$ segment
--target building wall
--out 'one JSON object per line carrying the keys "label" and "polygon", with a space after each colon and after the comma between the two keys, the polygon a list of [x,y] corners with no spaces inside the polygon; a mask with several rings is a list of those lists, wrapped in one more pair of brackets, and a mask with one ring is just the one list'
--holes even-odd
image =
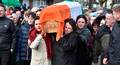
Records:
{"label": "building wall", "polygon": [[45,0],[23,0],[22,3],[22,4],[26,4],[27,8],[29,6],[35,7],[46,6],[47,5],[47,1]]}
{"label": "building wall", "polygon": [[117,0],[117,3],[120,3],[120,0]]}
{"label": "building wall", "polygon": [[54,3],[56,3],[64,1],[65,0],[54,0]]}
{"label": "building wall", "polygon": [[[50,5],[54,3],[56,3],[64,1],[65,0],[20,0],[23,4],[26,3],[28,7],[30,5],[34,7],[38,6],[39,8],[39,6]],[[81,6],[84,2],[89,2],[90,1],[91,2],[96,0],[74,0],[72,1],[76,1],[80,2]]]}
{"label": "building wall", "polygon": [[65,0],[20,0],[24,5],[24,2],[27,6],[32,5],[30,6],[36,7],[37,5],[37,7],[46,5],[50,5],[56,3],[64,1]]}

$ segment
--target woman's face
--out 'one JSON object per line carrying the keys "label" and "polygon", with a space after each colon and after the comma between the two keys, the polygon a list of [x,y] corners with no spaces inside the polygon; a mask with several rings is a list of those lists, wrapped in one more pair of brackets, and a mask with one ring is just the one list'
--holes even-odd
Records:
{"label": "woman's face", "polygon": [[65,34],[68,34],[72,32],[73,30],[71,25],[67,22],[65,25]]}
{"label": "woman's face", "polygon": [[85,27],[86,23],[84,19],[83,18],[79,18],[76,25],[77,25],[77,27],[81,29]]}
{"label": "woman's face", "polygon": [[41,32],[41,26],[39,20],[35,20],[35,29],[39,32]]}
{"label": "woman's face", "polygon": [[12,19],[15,24],[18,23],[18,17],[13,17],[13,19]]}
{"label": "woman's face", "polygon": [[34,18],[30,15],[28,19],[28,22],[30,25],[33,24],[34,20]]}
{"label": "woman's face", "polygon": [[93,27],[94,32],[97,32],[99,28],[99,26],[95,25]]}
{"label": "woman's face", "polygon": [[24,15],[24,20],[27,21],[28,21],[29,17],[30,16]]}
{"label": "woman's face", "polygon": [[37,13],[36,11],[36,16],[40,16],[40,12],[41,13],[39,10]]}

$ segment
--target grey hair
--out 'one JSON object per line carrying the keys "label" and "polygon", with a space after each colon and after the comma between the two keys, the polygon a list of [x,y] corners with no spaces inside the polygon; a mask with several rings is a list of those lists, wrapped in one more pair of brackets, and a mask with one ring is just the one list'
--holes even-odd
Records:
{"label": "grey hair", "polygon": [[113,11],[120,12],[120,4],[115,4],[112,9]]}

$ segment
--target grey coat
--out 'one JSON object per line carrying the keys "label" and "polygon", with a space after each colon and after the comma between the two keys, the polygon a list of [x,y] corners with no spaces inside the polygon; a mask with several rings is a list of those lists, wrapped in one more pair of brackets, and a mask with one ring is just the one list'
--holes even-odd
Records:
{"label": "grey coat", "polygon": [[120,21],[116,23],[113,28],[111,35],[110,43],[109,48],[109,62],[110,64],[108,65],[120,65]]}
{"label": "grey coat", "polygon": [[[93,61],[96,63],[98,62],[98,58],[100,56],[102,57],[100,60],[102,61],[103,57],[106,57],[107,56],[107,50],[108,50],[109,41],[110,41],[110,34],[111,34],[111,31],[110,30],[109,27],[107,27],[106,25],[104,25],[100,27],[99,31],[97,32],[97,34],[96,34],[95,42],[94,42],[94,46],[93,46]],[[102,62],[101,63],[102,63]],[[101,65],[102,65],[102,64]]]}

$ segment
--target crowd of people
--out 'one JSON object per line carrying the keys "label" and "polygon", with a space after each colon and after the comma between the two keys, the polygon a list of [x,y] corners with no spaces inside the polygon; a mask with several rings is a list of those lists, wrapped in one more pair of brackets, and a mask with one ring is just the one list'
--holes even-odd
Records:
{"label": "crowd of people", "polygon": [[0,4],[0,65],[119,65],[120,63],[120,50],[119,52],[120,46],[119,47],[120,42],[119,38],[120,36],[119,32],[120,28],[120,4],[116,4],[112,9],[106,10],[106,13],[102,14],[100,13],[103,11],[98,11],[99,15],[95,16],[91,16],[91,14],[87,12],[82,15],[79,15],[74,21],[72,18],[68,18],[64,20],[64,28],[63,35],[61,35],[61,37],[57,42],[56,39],[56,33],[48,33],[42,30],[41,25],[39,18],[40,18],[40,12],[43,10],[40,8],[36,8],[30,9],[23,11],[19,9],[16,9],[12,8],[6,9],[4,5]]}

